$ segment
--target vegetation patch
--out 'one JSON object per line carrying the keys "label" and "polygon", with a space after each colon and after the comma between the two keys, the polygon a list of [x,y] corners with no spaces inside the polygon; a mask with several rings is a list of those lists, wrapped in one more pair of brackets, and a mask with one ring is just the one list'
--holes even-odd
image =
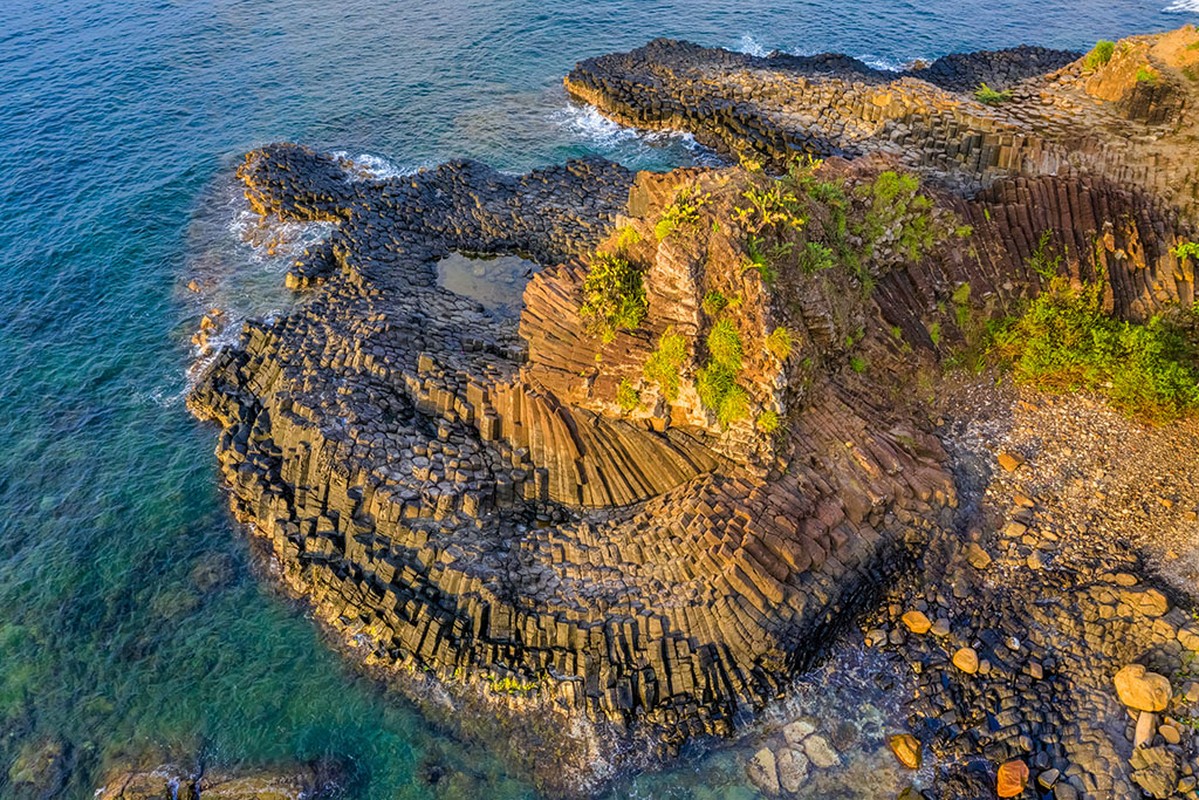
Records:
{"label": "vegetation patch", "polygon": [[1102,311],[1104,281],[1085,282],[1080,288],[1072,287],[1065,277],[1055,277],[1019,318],[1008,320],[994,331],[990,353],[1011,366],[1017,379],[1051,391],[1089,390],[1104,395],[1112,405],[1130,415],[1156,421],[1173,419],[1193,411],[1199,404],[1199,370],[1196,366],[1197,349],[1192,334],[1199,318],[1194,307],[1181,317],[1156,316],[1143,325],[1119,320]]}
{"label": "vegetation patch", "polygon": [[932,215],[933,203],[930,198],[920,193],[920,183],[912,174],[884,171],[870,184],[858,187],[856,193],[867,203],[867,209],[859,230],[864,240],[864,250],[868,256],[874,256],[881,245],[889,244],[899,253],[911,261],[917,261],[936,245],[938,232]]}
{"label": "vegetation patch", "polygon": [[780,361],[786,361],[792,352],[793,344],[793,338],[790,332],[784,327],[780,327],[775,328],[767,337],[765,343],[766,349]]}
{"label": "vegetation patch", "polygon": [[1084,68],[1092,71],[1101,67],[1109,63],[1114,53],[1115,45],[1114,41],[1104,40],[1099,40],[1092,49],[1086,56],[1084,60]]}
{"label": "vegetation patch", "polygon": [[730,319],[720,319],[712,328],[706,340],[709,356],[707,364],[698,371],[696,378],[697,391],[703,405],[713,413],[721,425],[725,426],[749,416],[749,395],[737,382],[742,366],[743,349],[740,336]]}
{"label": "vegetation patch", "polygon": [[686,343],[683,337],[668,329],[659,339],[657,348],[649,357],[643,369],[643,374],[646,379],[656,384],[664,397],[671,402],[677,399],[680,387],[680,371],[686,357]]}
{"label": "vegetation patch", "polygon": [[1185,261],[1191,259],[1199,263],[1199,242],[1183,241],[1170,251],[1181,261]]}
{"label": "vegetation patch", "polygon": [[622,380],[618,386],[616,393],[616,402],[626,413],[631,412],[639,406],[641,401],[640,393],[627,378]]}
{"label": "vegetation patch", "polygon": [[677,193],[673,202],[665,208],[661,217],[655,227],[655,235],[660,241],[674,234],[681,227],[693,227],[699,224],[700,218],[700,209],[709,202],[711,197],[710,193],[700,194],[695,186],[686,186]]}
{"label": "vegetation patch", "polygon": [[702,301],[702,308],[707,315],[713,317],[717,317],[723,310],[729,306],[729,301],[727,297],[717,290],[712,290],[706,293]]}
{"label": "vegetation patch", "polygon": [[1138,67],[1135,77],[1137,83],[1145,83],[1151,85],[1155,85],[1159,77],[1158,73],[1150,67],[1146,66]]}
{"label": "vegetation patch", "polygon": [[762,433],[768,435],[774,434],[779,430],[781,423],[778,413],[772,410],[767,410],[759,414],[755,422],[755,427]]}
{"label": "vegetation patch", "polygon": [[1012,99],[1012,92],[1010,89],[1000,90],[996,90],[990,87],[983,81],[974,92],[975,99],[984,104],[993,106],[1002,104]]}
{"label": "vegetation patch", "polygon": [[583,286],[583,302],[579,312],[590,334],[598,336],[606,343],[611,342],[619,329],[631,330],[636,329],[646,317],[647,303],[643,283],[642,269],[622,257],[604,252],[597,252],[592,258]]}

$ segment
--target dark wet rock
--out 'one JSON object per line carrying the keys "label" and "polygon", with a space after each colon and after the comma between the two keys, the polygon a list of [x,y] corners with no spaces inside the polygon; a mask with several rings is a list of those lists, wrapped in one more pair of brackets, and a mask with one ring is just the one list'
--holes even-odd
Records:
{"label": "dark wet rock", "polygon": [[337,771],[326,765],[299,766],[269,771],[236,771],[216,770],[199,774],[171,765],[165,765],[154,769],[112,772],[95,794],[97,800],[225,800],[317,800],[340,795]]}
{"label": "dark wet rock", "polygon": [[[530,749],[559,793],[580,790],[574,775],[618,752],[663,757],[695,734],[730,734],[772,700],[864,609],[870,646],[898,653],[918,680],[906,726],[939,759],[935,797],[990,797],[1002,764],[1056,773],[1054,797],[1133,798],[1139,790],[1128,765],[1132,733],[1110,683],[1118,667],[1134,661],[1173,675],[1191,643],[1182,612],[1140,579],[1137,559],[1045,486],[1026,486],[1046,468],[1040,442],[1001,446],[964,437],[962,407],[932,414],[921,383],[966,336],[955,316],[1013,314],[1044,281],[1027,262],[1044,231],[1061,244],[1072,279],[1103,277],[1114,314],[1136,320],[1195,299],[1193,273],[1170,249],[1194,232],[1195,165],[1175,133],[1133,139],[1138,125],[1187,122],[1186,109],[1157,96],[1101,100],[1073,55],[1028,49],[947,60],[905,76],[881,73],[844,57],[758,59],[662,40],[634,52],[583,62],[566,85],[620,122],[686,128],[717,148],[780,166],[797,152],[841,155],[818,169],[848,187],[849,213],[862,213],[855,189],[899,162],[933,183],[938,225],[953,217],[972,228],[969,245],[946,242],[916,261],[886,242],[862,266],[874,291],[840,269],[812,281],[794,274],[771,288],[746,263],[745,231],[727,224],[751,174],[735,168],[652,175],[589,159],[514,177],[468,161],[389,180],[354,180],[336,159],[288,144],[251,152],[240,172],[256,210],[290,219],[336,221],[336,233],[301,259],[287,280],[307,301],[285,318],[248,324],[237,347],[218,357],[188,400],[193,412],[220,425],[218,456],[234,512],[271,550],[281,578],[366,665],[444,687],[450,709],[473,702],[551,731]],[[713,321],[701,302],[711,289],[738,299],[747,407],[786,418],[780,436],[764,438],[751,420],[721,426],[700,400],[696,381]],[[437,284],[437,264],[452,252],[518,256],[536,261],[517,323]],[[597,338],[579,312],[597,250],[618,251],[643,271],[647,316],[637,328]],[[787,747],[762,750],[747,769],[764,791],[777,794],[841,760],[822,731],[786,728]],[[668,331],[685,339],[677,397],[646,380],[643,366]],[[687,236],[658,236],[655,225],[683,190],[712,200]],[[981,76],[1015,92],[1012,105],[994,110],[962,95]],[[791,358],[768,357],[766,333],[781,324],[800,332]],[[1142,757],[1138,770],[1157,790],[1168,766]],[[574,735],[577,746],[547,759],[537,748]],[[945,307],[966,283],[971,307],[956,315]],[[637,734],[648,746],[609,749],[610,740]],[[954,653],[974,652],[978,670],[962,672]],[[853,351],[869,369],[839,369]],[[560,718],[589,721],[585,734]],[[637,402],[616,402],[626,386]]]}

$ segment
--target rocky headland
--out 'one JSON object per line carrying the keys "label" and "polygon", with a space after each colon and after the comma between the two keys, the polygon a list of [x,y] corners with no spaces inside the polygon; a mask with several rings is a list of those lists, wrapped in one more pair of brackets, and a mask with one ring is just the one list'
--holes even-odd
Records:
{"label": "rocky headland", "polygon": [[[567,91],[625,125],[685,130],[729,159],[729,166],[653,174],[589,159],[515,176],[461,161],[401,178],[371,179],[338,158],[286,143],[250,152],[239,170],[251,206],[266,218],[335,222],[333,235],[299,259],[286,280],[304,299],[290,315],[246,323],[238,345],[218,354],[192,391],[188,407],[221,428],[217,453],[235,516],[268,548],[279,582],[306,602],[353,659],[410,689],[428,712],[486,740],[502,739],[552,793],[586,792],[618,765],[655,763],[695,736],[726,736],[747,728],[839,639],[858,636],[915,675],[907,725],[888,737],[902,768],[937,765],[918,788],[929,797],[1175,797],[1194,791],[1199,677],[1189,678],[1199,639],[1181,561],[1194,536],[1194,422],[1183,412],[1156,426],[1125,418],[1090,396],[1048,396],[995,383],[991,323],[1016,318],[1039,296],[1094,288],[1104,317],[1137,324],[1179,319],[1193,305],[1199,207],[1199,32],[1190,27],[1077,54],[1031,48],[953,56],[901,73],[884,73],[842,56],[760,58],[668,40],[580,63],[566,79]],[[808,774],[840,764],[831,733],[792,723],[747,766],[765,794],[813,796]],[[438,266],[452,254],[522,257],[531,263],[519,319],[443,287]]]}

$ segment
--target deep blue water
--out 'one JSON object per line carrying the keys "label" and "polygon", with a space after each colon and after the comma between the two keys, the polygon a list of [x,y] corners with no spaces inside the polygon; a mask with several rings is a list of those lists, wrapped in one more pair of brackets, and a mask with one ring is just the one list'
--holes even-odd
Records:
{"label": "deep blue water", "polygon": [[[217,485],[211,431],[191,420],[183,406],[190,335],[197,311],[183,286],[194,273],[269,269],[238,242],[229,179],[240,153],[277,138],[384,158],[400,170],[467,155],[513,171],[592,152],[653,169],[688,162],[695,154],[679,137],[640,138],[569,106],[559,80],[576,60],[666,35],[741,49],[838,50],[888,65],[953,51],[1030,43],[1085,50],[1095,40],[1199,22],[1197,0],[1115,2],[1044,0],[719,2],[444,0],[423,3],[377,0],[7,0],[0,16],[0,796],[8,796],[7,767],[22,747],[51,735],[66,743],[73,767],[63,796],[88,797],[99,770],[119,757],[201,754],[209,763],[251,765],[330,754],[352,762],[363,798],[418,798],[448,792],[418,780],[428,763],[441,762],[475,782],[462,796],[527,796],[529,789],[479,748],[464,750],[425,724],[409,706],[361,679],[322,646],[311,622],[251,575],[244,537],[231,526]],[[713,797],[745,793],[735,770],[717,760],[688,762],[636,789],[661,796],[669,785],[704,784]],[[250,309],[279,302],[269,296],[243,298]]]}

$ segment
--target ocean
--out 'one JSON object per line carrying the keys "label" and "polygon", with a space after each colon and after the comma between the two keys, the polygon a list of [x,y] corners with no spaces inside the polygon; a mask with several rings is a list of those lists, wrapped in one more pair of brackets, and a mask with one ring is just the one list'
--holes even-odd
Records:
{"label": "ocean", "polygon": [[[578,0],[557,3],[487,0],[313,2],[304,0],[8,0],[0,17],[0,797],[14,796],[9,765],[48,740],[62,745],[61,797],[89,798],[104,769],[119,762],[251,767],[329,756],[346,764],[352,798],[529,797],[533,789],[484,748],[464,746],[429,725],[406,701],[362,677],[325,646],[303,607],[281,597],[251,564],[250,548],[227,514],[212,454],[214,432],[192,419],[184,407],[194,330],[205,308],[186,285],[199,279],[230,314],[271,314],[288,307],[280,276],[289,254],[321,230],[297,230],[273,256],[258,245],[232,175],[243,152],[268,142],[286,139],[345,153],[373,171],[403,173],[462,156],[516,171],[591,153],[641,168],[663,169],[712,159],[686,137],[624,130],[569,102],[560,81],[576,60],[669,36],[756,53],[842,51],[882,67],[964,50],[1031,44],[1084,50],[1095,41],[1199,22],[1197,0],[981,0],[921,2]],[[611,796],[752,797],[743,772],[721,748],[698,748],[658,775],[623,777]]]}

